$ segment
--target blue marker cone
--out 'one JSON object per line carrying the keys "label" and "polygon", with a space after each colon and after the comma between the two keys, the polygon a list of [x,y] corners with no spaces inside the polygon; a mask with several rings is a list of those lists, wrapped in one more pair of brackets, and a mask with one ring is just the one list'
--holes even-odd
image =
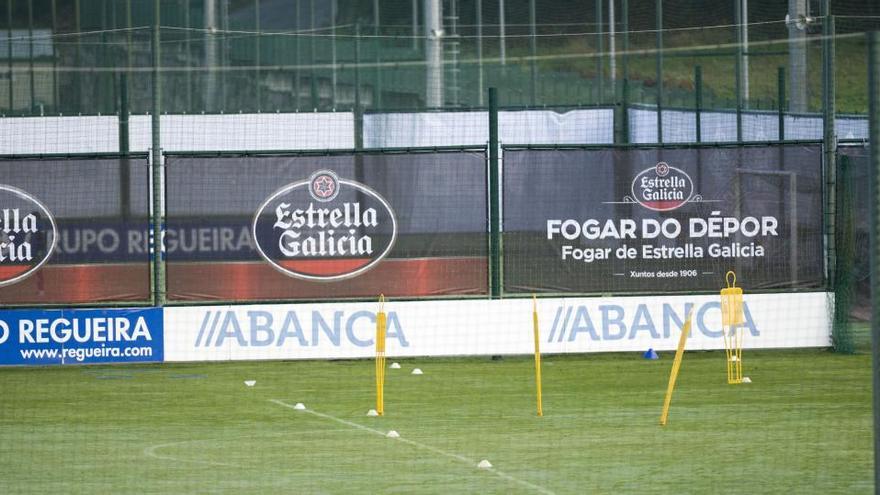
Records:
{"label": "blue marker cone", "polygon": [[646,359],[654,360],[659,359],[659,357],[657,353],[652,349],[654,348],[650,348],[643,354],[643,358]]}

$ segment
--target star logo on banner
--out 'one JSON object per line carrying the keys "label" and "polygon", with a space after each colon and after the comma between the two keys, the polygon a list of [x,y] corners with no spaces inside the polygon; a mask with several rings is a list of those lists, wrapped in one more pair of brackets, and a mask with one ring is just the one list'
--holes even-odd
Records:
{"label": "star logo on banner", "polygon": [[332,178],[326,175],[321,176],[316,178],[313,183],[313,189],[316,195],[322,198],[327,198],[333,195],[336,185]]}

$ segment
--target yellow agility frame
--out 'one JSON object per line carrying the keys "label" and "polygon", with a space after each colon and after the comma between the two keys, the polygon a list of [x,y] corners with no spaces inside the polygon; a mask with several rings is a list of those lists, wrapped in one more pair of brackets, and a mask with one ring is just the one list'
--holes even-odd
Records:
{"label": "yellow agility frame", "polygon": [[742,358],[742,346],[744,317],[743,306],[743,293],[741,288],[736,286],[736,274],[732,271],[728,271],[724,278],[728,287],[721,289],[722,333],[724,340],[726,355],[728,384],[738,384],[743,383]]}

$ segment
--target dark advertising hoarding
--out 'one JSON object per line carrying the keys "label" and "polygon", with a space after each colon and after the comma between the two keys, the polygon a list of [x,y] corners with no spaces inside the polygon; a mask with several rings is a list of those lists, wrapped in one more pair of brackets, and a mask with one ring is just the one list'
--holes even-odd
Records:
{"label": "dark advertising hoarding", "polygon": [[332,154],[317,156],[170,156],[167,163],[167,285],[170,300],[264,300],[344,298],[352,297],[462,295],[487,293],[487,192],[485,152],[462,150],[399,154]]}
{"label": "dark advertising hoarding", "polygon": [[149,251],[146,245],[128,249],[129,242],[135,239],[128,232],[147,232],[149,223],[148,166],[144,156],[114,157],[0,159],[0,304],[66,304],[111,301],[145,301],[150,299]]}
{"label": "dark advertising hoarding", "polygon": [[823,286],[824,278],[822,163],[819,145],[774,145],[768,146],[710,147],[651,149],[505,149],[503,171],[504,288],[510,292],[575,292],[592,293],[716,291],[723,286],[725,272],[735,270],[741,286],[751,289],[805,289]]}

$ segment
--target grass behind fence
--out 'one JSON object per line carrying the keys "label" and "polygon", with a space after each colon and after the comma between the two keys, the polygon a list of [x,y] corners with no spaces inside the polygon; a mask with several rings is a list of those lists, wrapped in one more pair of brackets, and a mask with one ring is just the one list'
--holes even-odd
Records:
{"label": "grass behind fence", "polygon": [[[384,418],[370,418],[364,414],[374,406],[372,361],[336,361],[170,364],[137,367],[87,366],[0,369],[0,488],[5,493],[268,493],[272,492],[321,493],[719,493],[868,493],[872,491],[870,355],[841,355],[821,350],[745,352],[745,372],[754,383],[729,387],[725,382],[723,352],[687,352],[666,428],[657,425],[673,353],[662,353],[659,361],[647,361],[636,353],[574,356],[544,356],[544,418],[536,418],[532,361],[526,358],[401,359],[402,370],[387,370]],[[487,458],[495,467],[481,471],[475,463]],[[402,439],[381,436],[393,428]],[[309,412],[290,408],[303,401]],[[423,376],[409,374],[415,366],[425,371]],[[247,388],[242,381],[253,379],[257,385]]]}

